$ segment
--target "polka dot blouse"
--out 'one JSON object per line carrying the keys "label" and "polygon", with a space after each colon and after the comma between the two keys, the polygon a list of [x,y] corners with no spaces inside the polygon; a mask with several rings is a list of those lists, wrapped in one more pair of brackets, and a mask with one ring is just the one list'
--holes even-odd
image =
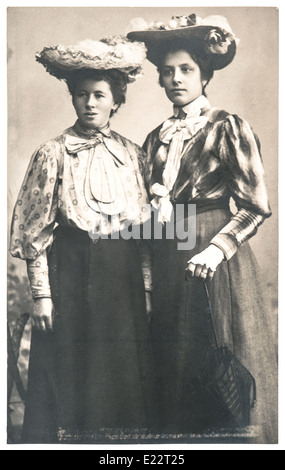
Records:
{"label": "polka dot blouse", "polygon": [[[117,215],[119,223],[128,219],[137,224],[144,222],[144,209],[148,201],[140,169],[144,155],[141,148],[113,131],[89,137],[80,134],[76,125],[63,132],[63,134],[39,147],[33,155],[28,168],[14,209],[11,230],[10,253],[14,256],[28,261],[28,272],[34,297],[50,297],[46,251],[52,245],[54,228],[59,224],[76,228],[89,232],[95,229],[98,235],[110,233],[112,227],[110,223],[110,215]],[[151,276],[144,261],[145,278]]]}

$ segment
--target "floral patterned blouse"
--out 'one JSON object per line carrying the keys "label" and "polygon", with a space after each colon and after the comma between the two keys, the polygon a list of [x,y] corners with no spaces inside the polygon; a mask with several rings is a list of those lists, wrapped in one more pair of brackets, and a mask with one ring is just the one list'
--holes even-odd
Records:
{"label": "floral patterned blouse", "polygon": [[[229,208],[230,197],[234,199],[238,211],[233,215],[229,224],[218,233],[211,242],[221,249],[228,260],[235,254],[239,246],[254,235],[259,227],[271,214],[265,182],[264,170],[261,158],[259,141],[247,121],[241,117],[210,107],[204,111],[196,113],[206,121],[194,131],[192,137],[184,141],[179,171],[176,180],[170,193],[170,201],[174,204],[196,204],[197,211],[211,203]],[[178,117],[178,110],[174,108],[174,116],[149,134],[143,146],[147,156],[144,162],[145,180],[151,198],[153,197],[151,189],[156,183],[163,184],[163,173],[167,162],[169,147],[168,143],[163,142],[162,136],[164,127],[173,126]],[[182,109],[185,111],[184,119],[193,114],[194,102]]]}
{"label": "floral patterned blouse", "polygon": [[[122,228],[122,224],[127,221],[133,224],[140,224],[144,222],[144,214],[143,209],[148,200],[140,168],[140,162],[143,158],[143,152],[141,148],[108,128],[104,131],[85,131],[77,121],[74,126],[64,131],[62,135],[46,143],[36,150],[31,159],[14,210],[11,230],[10,251],[13,256],[27,260],[29,276],[33,297],[51,297],[48,275],[47,252],[53,241],[53,232],[58,224],[76,228],[89,232],[95,231],[97,236],[110,234],[113,227]],[[146,288],[149,289],[150,276],[148,262],[143,265]],[[117,225],[113,222],[117,218]]]}

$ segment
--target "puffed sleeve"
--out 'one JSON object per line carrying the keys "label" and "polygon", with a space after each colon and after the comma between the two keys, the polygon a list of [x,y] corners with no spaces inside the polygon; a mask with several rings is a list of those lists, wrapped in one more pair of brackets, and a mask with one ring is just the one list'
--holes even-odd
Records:
{"label": "puffed sleeve", "polygon": [[230,115],[224,122],[219,144],[219,153],[222,163],[223,173],[226,179],[228,187],[238,209],[237,213],[233,217],[227,226],[223,228],[211,242],[223,250],[226,259],[230,259],[235,253],[240,245],[251,238],[256,233],[257,229],[271,214],[265,180],[265,176],[260,151],[260,146],[258,138],[256,137],[247,121],[236,115]]}
{"label": "puffed sleeve", "polygon": [[58,200],[57,192],[58,188],[58,167],[56,155],[59,145],[56,141],[52,141],[40,147],[33,155],[27,171],[14,209],[11,229],[10,252],[13,256],[28,260],[35,260],[39,255],[43,254],[52,243],[53,239],[53,232],[57,212]]}

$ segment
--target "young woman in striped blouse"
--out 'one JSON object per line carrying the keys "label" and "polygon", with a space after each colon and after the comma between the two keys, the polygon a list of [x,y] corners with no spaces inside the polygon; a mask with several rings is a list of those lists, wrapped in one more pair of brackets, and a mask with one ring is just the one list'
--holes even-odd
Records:
{"label": "young woman in striped blouse", "polygon": [[[269,317],[264,305],[256,260],[247,241],[256,233],[257,229],[271,214],[268,200],[258,139],[249,125],[242,117],[212,108],[204,92],[215,71],[228,66],[235,56],[237,41],[226,19],[218,16],[202,19],[190,14],[190,17],[174,17],[167,26],[160,23],[129,33],[128,38],[145,42],[148,50],[148,59],[158,68],[160,84],[174,107],[174,115],[147,136],[144,146],[147,156],[145,163],[145,177],[152,204],[157,210],[158,220],[166,227],[180,205],[184,206],[185,227],[192,219],[187,220],[188,204],[196,204],[196,246],[191,250],[178,250],[177,239],[153,240],[153,307],[151,328],[156,355],[160,396],[161,429],[165,432],[199,433],[227,426],[228,422],[211,421],[211,403],[205,403],[195,391],[195,385],[212,342],[208,316],[200,314],[193,318],[193,307],[198,291],[206,293],[201,286],[206,281],[219,346],[227,345],[254,376],[257,386],[257,403],[251,414],[251,424],[256,425],[253,442],[276,442],[276,406],[276,361],[269,333]],[[237,210],[234,215],[230,209],[230,199],[235,201]]]}

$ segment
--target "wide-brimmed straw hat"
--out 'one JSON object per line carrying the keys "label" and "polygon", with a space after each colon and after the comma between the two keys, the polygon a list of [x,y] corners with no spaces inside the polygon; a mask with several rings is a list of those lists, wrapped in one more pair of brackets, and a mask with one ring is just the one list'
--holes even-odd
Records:
{"label": "wide-brimmed straw hat", "polygon": [[147,48],[147,56],[148,60],[157,66],[160,62],[161,56],[161,48],[167,44],[176,41],[185,44],[195,43],[204,60],[208,62],[209,68],[216,70],[222,69],[231,63],[236,53],[236,48],[239,41],[234,34],[226,18],[222,16],[218,15],[209,16],[203,19],[193,14],[189,16],[174,16],[166,25],[159,21],[148,24],[141,18],[137,18],[131,21],[131,30],[127,35],[129,40],[144,42]]}
{"label": "wide-brimmed straw hat", "polygon": [[132,42],[123,36],[112,36],[96,41],[87,39],[75,45],[68,46],[58,45],[45,47],[41,52],[36,54],[36,60],[42,64],[51,75],[59,79],[67,80],[72,72],[84,69],[105,70],[117,70],[123,73],[128,83],[135,81],[141,74],[142,69],[141,66],[146,57],[146,49],[144,43]]}

